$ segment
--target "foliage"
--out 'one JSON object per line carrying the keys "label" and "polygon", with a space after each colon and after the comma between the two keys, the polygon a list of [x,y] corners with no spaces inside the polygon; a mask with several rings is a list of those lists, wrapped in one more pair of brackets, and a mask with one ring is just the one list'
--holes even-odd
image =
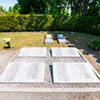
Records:
{"label": "foliage", "polygon": [[[18,2],[18,4],[15,4],[13,8],[11,7],[9,7],[9,11],[6,13],[14,12],[16,14],[20,14],[18,13],[23,14],[44,14],[48,15],[46,14],[57,15],[65,15],[67,12],[67,15],[69,10],[69,14],[70,12],[72,16],[80,15],[85,16],[99,16],[100,14],[100,0],[17,0]],[[0,7],[0,11],[1,10],[4,8]]]}
{"label": "foliage", "polygon": [[61,30],[66,31],[73,31],[82,32],[86,32],[91,34],[100,35],[100,16],[96,17],[97,16],[90,16],[86,17],[82,16],[75,16],[73,17],[65,15],[61,16],[44,15],[16,15],[18,16],[13,15],[11,16],[0,16],[0,29],[1,33],[3,31],[39,31],[41,30],[46,31],[50,31],[48,30],[53,31],[54,29],[54,31],[58,30],[63,31]]}
{"label": "foliage", "polygon": [[9,7],[9,12],[13,12],[13,8],[11,7]]}
{"label": "foliage", "polygon": [[24,14],[28,14],[32,12],[34,12],[36,14],[46,14],[44,13],[48,14],[49,11],[49,14],[55,15],[60,14],[63,9],[64,11],[65,6],[64,8],[65,2],[65,0],[18,0],[18,3],[21,7],[20,13]]}
{"label": "foliage", "polygon": [[66,2],[69,6],[70,5],[71,10],[71,14],[74,15],[78,14],[86,16],[98,16],[99,15],[100,5],[100,0],[66,0]]}
{"label": "foliage", "polygon": [[5,15],[5,11],[3,7],[4,6],[0,6],[0,15]]}
{"label": "foliage", "polygon": [[98,40],[94,40],[89,46],[91,49],[96,50],[100,50],[100,39],[96,39]]}
{"label": "foliage", "polygon": [[27,14],[33,11],[31,10],[33,9],[35,13],[45,14],[44,13],[46,12],[44,12],[47,7],[46,8],[47,4],[46,5],[47,1],[48,0],[18,0],[18,3],[21,7],[20,13],[25,14]]}
{"label": "foliage", "polygon": [[4,12],[2,11],[4,11],[3,6],[0,6],[0,11]]}
{"label": "foliage", "polygon": [[16,14],[19,14],[21,8],[19,4],[15,4],[13,8],[13,12]]}

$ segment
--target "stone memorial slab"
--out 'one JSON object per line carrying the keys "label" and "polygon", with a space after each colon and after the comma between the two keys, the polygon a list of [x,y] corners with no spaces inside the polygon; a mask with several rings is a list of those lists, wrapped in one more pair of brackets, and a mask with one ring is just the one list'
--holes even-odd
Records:
{"label": "stone memorial slab", "polygon": [[44,81],[45,66],[45,63],[32,62],[34,63],[29,62],[25,63],[27,62],[21,63],[15,63],[11,62],[13,63],[9,63],[7,67],[1,75],[0,78],[0,83],[43,83]]}
{"label": "stone memorial slab", "polygon": [[52,56],[55,57],[80,57],[79,52],[78,54],[78,49],[74,48],[75,47],[70,48],[66,47],[68,48],[62,47],[60,48],[52,48]]}
{"label": "stone memorial slab", "polygon": [[50,35],[46,35],[46,39],[53,39],[52,35],[48,34]]}
{"label": "stone memorial slab", "polygon": [[93,71],[91,65],[88,63],[65,63],[61,62],[63,63],[53,63],[53,77],[54,83],[100,83],[100,81],[96,75]]}
{"label": "stone memorial slab", "polygon": [[59,44],[68,44],[70,42],[65,39],[58,39]]}
{"label": "stone memorial slab", "polygon": [[46,57],[47,52],[47,48],[43,47],[44,48],[40,47],[29,47],[31,48],[27,47],[24,47],[24,49],[23,47],[18,55],[20,57]]}
{"label": "stone memorial slab", "polygon": [[45,44],[53,44],[53,39],[45,39]]}
{"label": "stone memorial slab", "polygon": [[58,34],[57,37],[57,39],[64,39],[64,38],[63,34]]}

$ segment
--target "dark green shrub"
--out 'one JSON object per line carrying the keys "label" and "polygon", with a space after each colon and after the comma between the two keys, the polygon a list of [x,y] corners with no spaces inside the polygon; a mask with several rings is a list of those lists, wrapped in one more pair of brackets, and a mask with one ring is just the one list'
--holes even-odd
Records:
{"label": "dark green shrub", "polygon": [[48,31],[57,31],[55,30],[62,31],[73,31],[82,32],[86,32],[91,34],[100,35],[100,16],[97,17],[93,16],[86,17],[82,16],[73,17],[64,15],[62,16],[45,15],[16,15],[18,16],[14,15],[10,15],[8,16],[0,16],[0,32],[19,31],[41,31],[39,30]]}
{"label": "dark green shrub", "polygon": [[90,49],[96,50],[100,50],[100,39],[96,39],[98,40],[94,40],[89,46]]}

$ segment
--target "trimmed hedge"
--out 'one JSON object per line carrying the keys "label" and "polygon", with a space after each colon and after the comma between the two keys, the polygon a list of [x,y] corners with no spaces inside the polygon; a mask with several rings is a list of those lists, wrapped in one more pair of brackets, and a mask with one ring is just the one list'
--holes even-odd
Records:
{"label": "trimmed hedge", "polygon": [[62,31],[70,31],[85,32],[93,34],[100,35],[100,19],[99,15],[98,17],[93,16],[89,17],[76,17],[60,16],[44,15],[19,15],[17,16],[0,16],[0,32],[4,32],[19,31],[41,31],[39,30],[48,31],[57,31],[55,30]]}

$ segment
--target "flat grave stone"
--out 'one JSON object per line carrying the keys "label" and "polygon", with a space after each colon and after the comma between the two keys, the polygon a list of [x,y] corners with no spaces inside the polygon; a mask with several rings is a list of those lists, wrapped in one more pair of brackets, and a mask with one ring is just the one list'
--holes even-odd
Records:
{"label": "flat grave stone", "polygon": [[100,81],[92,69],[91,65],[88,63],[65,63],[61,62],[63,63],[56,62],[58,63],[53,63],[53,77],[54,83],[100,83]]}
{"label": "flat grave stone", "polygon": [[65,39],[58,39],[59,44],[68,44],[70,42]]}
{"label": "flat grave stone", "polygon": [[58,34],[57,37],[57,39],[64,39],[64,38],[63,34]]}
{"label": "flat grave stone", "polygon": [[0,78],[0,83],[43,83],[44,81],[45,66],[45,63],[31,62],[33,63],[29,62],[17,63],[10,62],[12,63],[9,63],[7,67],[1,75]]}
{"label": "flat grave stone", "polygon": [[52,35],[50,34],[45,36],[47,37],[45,38],[49,39],[53,39]]}
{"label": "flat grave stone", "polygon": [[72,48],[68,48],[67,46],[67,48],[63,47],[59,48],[52,48],[52,56],[55,57],[80,57],[79,52],[78,54],[78,49],[73,47]]}
{"label": "flat grave stone", "polygon": [[47,52],[47,48],[45,47],[41,48],[43,47],[25,47],[21,49],[19,55],[18,53],[18,57],[46,57]]}
{"label": "flat grave stone", "polygon": [[45,42],[45,44],[53,44],[53,39],[47,39],[46,37]]}

